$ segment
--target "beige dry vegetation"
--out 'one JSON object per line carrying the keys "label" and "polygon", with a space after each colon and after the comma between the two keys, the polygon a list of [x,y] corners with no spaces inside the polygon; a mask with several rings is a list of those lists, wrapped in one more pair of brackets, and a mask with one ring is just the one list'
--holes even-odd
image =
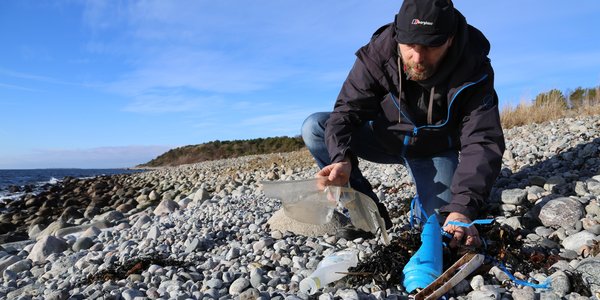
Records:
{"label": "beige dry vegetation", "polygon": [[541,123],[562,118],[581,116],[600,115],[600,101],[599,103],[586,105],[572,109],[565,109],[558,105],[554,104],[539,106],[535,106],[531,104],[522,103],[514,107],[510,106],[504,107],[501,112],[501,120],[503,128],[507,129],[518,126],[534,123]]}
{"label": "beige dry vegetation", "polygon": [[[530,103],[523,102],[515,106],[508,105],[503,107],[500,112],[501,122],[504,129],[535,123],[539,124],[548,121],[564,118],[581,116],[600,115],[600,93],[596,92],[592,93],[594,97],[589,97],[574,100],[571,96],[568,104],[565,96],[559,91],[553,90],[539,95],[538,95],[534,101]],[[598,91],[600,88],[589,89],[586,91]]]}

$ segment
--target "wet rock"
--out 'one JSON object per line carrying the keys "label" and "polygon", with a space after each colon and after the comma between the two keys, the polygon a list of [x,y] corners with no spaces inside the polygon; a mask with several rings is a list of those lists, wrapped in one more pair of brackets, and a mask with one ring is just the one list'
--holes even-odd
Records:
{"label": "wet rock", "polygon": [[21,187],[16,185],[9,185],[7,189],[9,193],[17,193],[21,191]]}

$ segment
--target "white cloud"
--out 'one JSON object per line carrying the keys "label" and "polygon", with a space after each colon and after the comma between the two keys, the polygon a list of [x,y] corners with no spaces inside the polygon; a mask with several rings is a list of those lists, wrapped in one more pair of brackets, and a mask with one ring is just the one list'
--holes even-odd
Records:
{"label": "white cloud", "polygon": [[0,169],[16,169],[39,168],[68,168],[72,167],[83,168],[116,168],[131,167],[148,161],[172,148],[171,146],[157,145],[152,146],[132,146],[110,147],[102,147],[82,149],[37,149],[10,157],[4,156],[0,158]]}
{"label": "white cloud", "polygon": [[[126,67],[114,81],[103,84],[107,90],[129,98],[131,102],[124,110],[133,112],[162,111],[176,111],[169,105],[172,101],[161,101],[147,96],[151,90],[186,89],[190,94],[186,98],[217,96],[228,102],[235,102],[249,93],[266,92],[291,84],[309,85],[314,82],[339,85],[346,75],[353,57],[353,51],[368,39],[370,35],[382,22],[375,19],[390,21],[396,8],[385,15],[357,9],[356,5],[371,6],[358,1],[333,5],[316,1],[302,3],[259,1],[252,4],[199,1],[146,1],[114,2],[94,1],[87,3],[84,21],[98,37],[104,33],[103,38],[91,38],[88,49],[98,53],[113,55],[127,62]],[[323,59],[344,61],[342,70],[328,68],[323,70]],[[353,50],[346,53],[339,53],[339,48],[352,43]],[[351,20],[360,16],[360,20],[378,24],[370,27]],[[345,15],[345,19],[332,19],[330,15]],[[386,9],[378,6],[379,11]]]}
{"label": "white cloud", "polygon": [[153,53],[139,54],[145,56],[143,61],[139,61],[133,70],[124,73],[120,79],[107,85],[109,90],[125,95],[132,95],[141,94],[153,89],[183,88],[206,93],[240,93],[256,91],[266,88],[271,84],[291,75],[292,71],[265,66],[261,66],[259,61],[246,61],[242,58],[230,57],[224,54],[212,51],[200,51],[188,48],[165,49],[160,53]]}
{"label": "white cloud", "polygon": [[204,97],[184,94],[179,93],[175,90],[168,89],[165,91],[158,91],[150,92],[146,94],[134,97],[134,100],[122,110],[130,112],[148,114],[156,114],[182,112],[188,112],[205,110],[208,108],[214,108],[219,105],[222,101],[221,97],[215,96]]}

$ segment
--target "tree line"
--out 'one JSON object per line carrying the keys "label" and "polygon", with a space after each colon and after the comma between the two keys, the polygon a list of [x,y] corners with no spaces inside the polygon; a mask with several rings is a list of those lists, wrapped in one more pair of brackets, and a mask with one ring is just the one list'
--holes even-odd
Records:
{"label": "tree line", "polygon": [[576,109],[587,106],[594,106],[600,104],[600,86],[593,88],[585,88],[579,87],[573,90],[568,91],[565,93],[557,89],[553,89],[547,92],[538,94],[533,102],[534,106],[557,105],[565,109]]}
{"label": "tree line", "polygon": [[195,163],[204,161],[238,157],[249,155],[286,152],[296,151],[303,148],[304,144],[300,136],[292,137],[279,137],[261,138],[244,140],[222,141],[218,140],[196,145],[189,145],[172,149],[148,162],[137,167],[140,167],[178,166],[176,165]]}

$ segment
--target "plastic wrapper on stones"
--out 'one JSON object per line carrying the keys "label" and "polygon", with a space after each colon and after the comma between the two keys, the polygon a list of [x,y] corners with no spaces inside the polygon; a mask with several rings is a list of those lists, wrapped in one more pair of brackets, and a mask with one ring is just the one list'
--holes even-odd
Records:
{"label": "plastic wrapper on stones", "polygon": [[334,211],[337,206],[337,202],[334,198],[328,197],[328,191],[318,189],[318,179],[310,179],[308,180],[282,181],[272,181],[262,182],[264,194],[270,198],[275,198],[281,200],[284,213],[288,217],[300,222],[320,225],[325,224],[331,221]]}
{"label": "plastic wrapper on stones", "polygon": [[389,238],[385,229],[384,222],[380,215],[376,204],[370,197],[349,187],[327,186],[323,189],[320,189],[319,179],[310,179],[308,180],[285,181],[269,182],[262,182],[264,192],[267,197],[279,199],[281,200],[284,212],[287,216],[300,222],[314,224],[325,224],[331,221],[333,212],[339,203],[347,209],[349,214],[351,223],[357,228],[377,234],[381,233],[384,243],[389,245]]}
{"label": "plastic wrapper on stones", "polygon": [[375,202],[368,196],[349,187],[328,186],[326,190],[330,196],[338,201],[347,209],[350,216],[351,223],[356,227],[366,231],[369,231],[375,234],[381,233],[383,241],[386,245],[389,244],[390,240],[387,234],[383,218],[380,216],[378,208]]}

